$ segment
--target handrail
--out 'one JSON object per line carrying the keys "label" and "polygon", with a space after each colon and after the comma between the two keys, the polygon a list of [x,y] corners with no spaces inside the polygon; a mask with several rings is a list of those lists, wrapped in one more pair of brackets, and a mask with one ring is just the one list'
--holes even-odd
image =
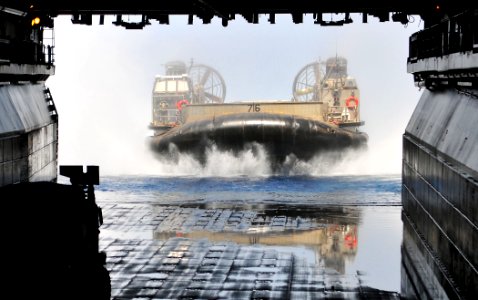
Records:
{"label": "handrail", "polygon": [[408,63],[413,63],[421,59],[433,57],[439,57],[455,53],[461,53],[471,51],[478,52],[478,10],[469,10],[444,20],[442,22],[420,31],[410,36],[409,41],[409,52]]}

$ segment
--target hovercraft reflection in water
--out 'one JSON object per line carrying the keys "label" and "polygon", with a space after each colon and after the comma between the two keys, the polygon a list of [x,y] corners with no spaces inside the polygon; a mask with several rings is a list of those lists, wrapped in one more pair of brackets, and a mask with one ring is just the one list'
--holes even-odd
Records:
{"label": "hovercraft reflection in water", "polygon": [[150,127],[154,132],[151,142],[152,149],[157,153],[171,155],[171,144],[180,152],[191,153],[202,163],[206,162],[205,152],[214,146],[221,151],[231,151],[236,154],[248,149],[253,149],[257,143],[263,146],[273,166],[282,165],[290,155],[302,160],[310,160],[317,154],[327,152],[340,152],[345,150],[365,148],[368,140],[367,134],[359,131],[358,127],[365,123],[360,120],[359,103],[359,91],[354,78],[347,75],[347,60],[337,57],[326,60],[324,72],[320,62],[312,63],[304,67],[295,78],[293,90],[293,99],[289,101],[264,101],[224,103],[225,86],[221,76],[213,69],[203,65],[191,66],[187,75],[185,65],[176,62],[167,66],[167,76],[156,76],[153,92],[153,120]]}

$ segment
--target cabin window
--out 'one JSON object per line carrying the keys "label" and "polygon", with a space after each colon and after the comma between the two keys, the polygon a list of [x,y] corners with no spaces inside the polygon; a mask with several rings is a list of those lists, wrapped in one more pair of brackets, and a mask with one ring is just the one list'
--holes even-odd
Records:
{"label": "cabin window", "polygon": [[159,93],[166,92],[166,82],[164,81],[157,81],[155,87],[154,92]]}
{"label": "cabin window", "polygon": [[176,81],[167,81],[167,91],[170,92],[175,92],[176,90]]}
{"label": "cabin window", "polygon": [[178,81],[177,84],[178,84],[177,91],[180,92],[185,92],[189,91],[188,85],[187,81]]}

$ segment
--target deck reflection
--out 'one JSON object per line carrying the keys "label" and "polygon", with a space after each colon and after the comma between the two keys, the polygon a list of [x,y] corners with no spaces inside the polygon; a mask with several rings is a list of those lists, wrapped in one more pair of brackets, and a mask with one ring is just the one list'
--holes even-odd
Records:
{"label": "deck reflection", "polygon": [[155,203],[104,203],[103,208],[106,220],[102,232],[101,247],[108,255],[107,263],[112,275],[112,296],[121,299],[132,299],[136,297],[210,299],[321,299],[325,298],[350,299],[374,297],[378,299],[399,299],[399,241],[401,234],[400,207],[300,205],[252,205],[241,203],[222,203],[179,205],[162,205]]}
{"label": "deck reflection", "polygon": [[335,270],[341,274],[345,274],[346,268],[346,261],[354,260],[358,246],[358,224],[360,220],[360,212],[359,208],[345,207],[288,207],[275,205],[273,206],[249,207],[250,210],[238,210],[238,206],[232,210],[226,207],[212,209],[207,207],[197,208],[200,212],[195,214],[192,219],[188,219],[188,226],[182,230],[170,231],[164,230],[160,227],[154,233],[155,239],[166,240],[173,237],[182,237],[190,239],[206,239],[212,242],[219,242],[230,241],[242,245],[280,246],[305,248],[314,252],[314,264]]}

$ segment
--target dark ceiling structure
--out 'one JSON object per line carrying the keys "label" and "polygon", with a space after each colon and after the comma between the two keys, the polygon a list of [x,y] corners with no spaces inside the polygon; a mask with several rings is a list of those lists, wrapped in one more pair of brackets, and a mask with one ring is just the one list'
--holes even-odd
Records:
{"label": "dark ceiling structure", "polygon": [[[290,1],[264,0],[227,0],[185,0],[163,1],[140,0],[132,1],[93,1],[89,0],[57,1],[34,0],[30,1],[20,0],[9,0],[4,4],[0,6],[0,10],[6,7],[36,16],[51,18],[61,15],[71,15],[73,23],[77,24],[92,25],[92,15],[100,15],[100,25],[104,20],[104,15],[115,15],[116,19],[113,24],[130,29],[141,29],[155,21],[161,24],[169,24],[169,16],[174,15],[183,15],[188,16],[188,23],[192,24],[195,16],[199,18],[203,24],[209,24],[213,18],[220,18],[223,26],[227,26],[229,22],[234,20],[238,17],[242,17],[249,23],[259,23],[259,15],[266,15],[269,23],[274,24],[276,15],[287,14],[291,16],[293,22],[297,24],[302,23],[305,14],[313,15],[314,23],[323,26],[340,26],[354,22],[349,14],[358,13],[362,15],[361,22],[367,23],[369,16],[378,18],[381,22],[392,21],[407,24],[410,15],[419,15],[425,22],[425,26],[436,22],[445,16],[454,14],[477,6],[476,2],[459,0],[454,1],[444,0],[402,0],[374,1],[359,0],[325,1],[298,0]],[[124,20],[123,15],[139,15],[141,19],[137,22],[129,22]],[[325,14],[343,14],[342,19],[330,21],[325,18]]]}

